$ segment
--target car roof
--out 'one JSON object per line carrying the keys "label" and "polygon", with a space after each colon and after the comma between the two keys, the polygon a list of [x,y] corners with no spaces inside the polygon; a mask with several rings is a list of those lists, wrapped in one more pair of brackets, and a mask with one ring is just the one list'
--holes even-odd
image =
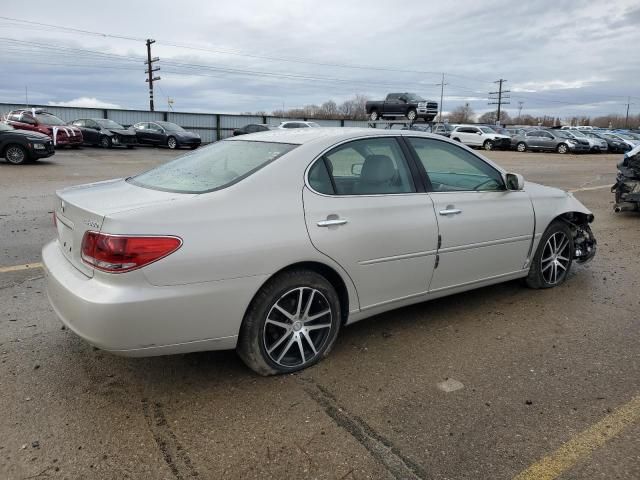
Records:
{"label": "car roof", "polygon": [[441,140],[443,136],[412,130],[395,130],[372,128],[346,127],[323,127],[319,128],[289,129],[278,129],[255,133],[245,136],[229,137],[223,141],[258,141],[284,143],[302,145],[318,141],[334,141],[335,143],[346,140],[372,136],[414,136],[418,135]]}

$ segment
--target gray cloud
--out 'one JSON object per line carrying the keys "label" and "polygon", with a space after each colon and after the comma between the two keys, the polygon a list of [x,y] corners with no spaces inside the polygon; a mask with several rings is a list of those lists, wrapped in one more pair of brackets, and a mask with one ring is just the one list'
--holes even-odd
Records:
{"label": "gray cloud", "polygon": [[[156,104],[165,109],[167,96],[174,98],[176,110],[238,112],[289,108],[332,99],[338,102],[361,92],[375,98],[394,90],[409,90],[439,99],[440,72],[446,72],[445,110],[468,101],[477,112],[488,110],[486,95],[495,88],[493,80],[506,77],[512,98],[507,110],[513,114],[519,101],[524,102],[523,113],[555,115],[625,113],[627,96],[633,96],[632,112],[640,109],[638,52],[640,11],[635,1],[622,0],[599,3],[575,0],[546,0],[519,3],[504,1],[429,3],[414,1],[398,3],[362,1],[253,1],[219,4],[212,2],[148,3],[113,0],[97,15],[88,9],[86,2],[67,1],[64,8],[46,1],[4,5],[1,15],[88,30],[140,38],[155,37],[154,54],[161,58]],[[61,47],[97,51],[121,57],[102,57],[0,40],[0,101],[22,101],[27,85],[31,102],[59,103],[81,98],[133,108],[147,108],[143,59],[145,43],[71,33],[45,27],[37,28],[0,20],[0,37]],[[243,52],[266,57],[311,61],[317,65],[234,55],[228,52]],[[379,66],[390,71],[339,67],[335,64]],[[168,43],[192,45],[219,53],[172,47]],[[169,62],[203,65],[208,68],[173,66]],[[237,70],[260,72],[241,74]]]}

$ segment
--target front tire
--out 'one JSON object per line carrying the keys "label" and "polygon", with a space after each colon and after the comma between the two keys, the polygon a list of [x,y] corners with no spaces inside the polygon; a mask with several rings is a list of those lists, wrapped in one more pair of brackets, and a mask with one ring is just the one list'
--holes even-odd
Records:
{"label": "front tire", "polygon": [[483,148],[488,151],[492,150],[494,145],[492,141],[490,140],[486,140],[483,144]]}
{"label": "front tire", "polygon": [[557,146],[557,153],[564,154],[568,153],[569,150],[567,145],[563,143],[562,143]]}
{"label": "front tire", "polygon": [[12,144],[7,147],[4,154],[5,158],[10,164],[17,165],[21,165],[26,163],[29,161],[29,157],[25,148],[20,145],[16,144]]}
{"label": "front tire", "polygon": [[178,143],[175,137],[171,136],[167,139],[167,145],[169,149],[175,149],[178,147]]}
{"label": "front tire", "polygon": [[249,368],[264,376],[297,371],[309,367],[327,356],[334,344],[338,334],[341,322],[341,310],[339,298],[334,288],[326,278],[316,272],[305,270],[293,270],[284,272],[269,280],[253,299],[245,315],[241,328],[237,349],[238,354]]}
{"label": "front tire", "polygon": [[108,149],[112,148],[112,142],[110,138],[106,136],[102,136],[100,140],[100,144],[102,148]]}
{"label": "front tire", "polygon": [[572,265],[574,248],[572,233],[568,225],[560,220],[555,220],[547,229],[541,238],[538,248],[532,262],[526,281],[527,285],[531,288],[537,289],[550,288],[560,285],[566,280]]}
{"label": "front tire", "polygon": [[525,152],[527,149],[526,144],[523,142],[519,142],[516,146],[516,150],[519,152]]}

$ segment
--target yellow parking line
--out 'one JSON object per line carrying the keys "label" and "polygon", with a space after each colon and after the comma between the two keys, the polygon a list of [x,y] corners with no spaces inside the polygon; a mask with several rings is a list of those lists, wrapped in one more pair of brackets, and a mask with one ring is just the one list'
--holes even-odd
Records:
{"label": "yellow parking line", "polygon": [[611,185],[600,185],[602,186],[598,186],[579,188],[568,191],[571,193],[586,191],[598,190],[600,189],[611,188]]}
{"label": "yellow parking line", "polygon": [[640,419],[640,394],[595,424],[574,437],[554,452],[538,461],[516,476],[513,480],[552,480],[571,468],[581,459],[587,456],[596,449],[603,446],[606,442],[619,434],[622,430]]}
{"label": "yellow parking line", "polygon": [[21,265],[9,266],[4,267],[0,266],[0,273],[5,273],[25,270],[41,268],[43,267],[42,263],[37,262],[35,263],[25,264]]}

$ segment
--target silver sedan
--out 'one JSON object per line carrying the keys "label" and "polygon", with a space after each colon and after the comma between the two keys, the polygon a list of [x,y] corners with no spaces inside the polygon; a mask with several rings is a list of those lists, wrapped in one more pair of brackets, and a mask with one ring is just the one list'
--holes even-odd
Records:
{"label": "silver sedan", "polygon": [[59,191],[54,215],[58,237],[42,249],[51,304],[63,323],[93,345],[120,355],[145,356],[234,348],[251,369],[265,375],[300,370],[326,357],[343,326],[391,309],[522,277],[531,288],[550,288],[565,282],[573,262],[586,262],[594,256],[597,245],[589,227],[594,215],[568,192],[527,182],[464,146],[440,136],[413,131],[384,131],[373,129],[311,128],[263,132],[224,140],[133,177],[73,187]]}

